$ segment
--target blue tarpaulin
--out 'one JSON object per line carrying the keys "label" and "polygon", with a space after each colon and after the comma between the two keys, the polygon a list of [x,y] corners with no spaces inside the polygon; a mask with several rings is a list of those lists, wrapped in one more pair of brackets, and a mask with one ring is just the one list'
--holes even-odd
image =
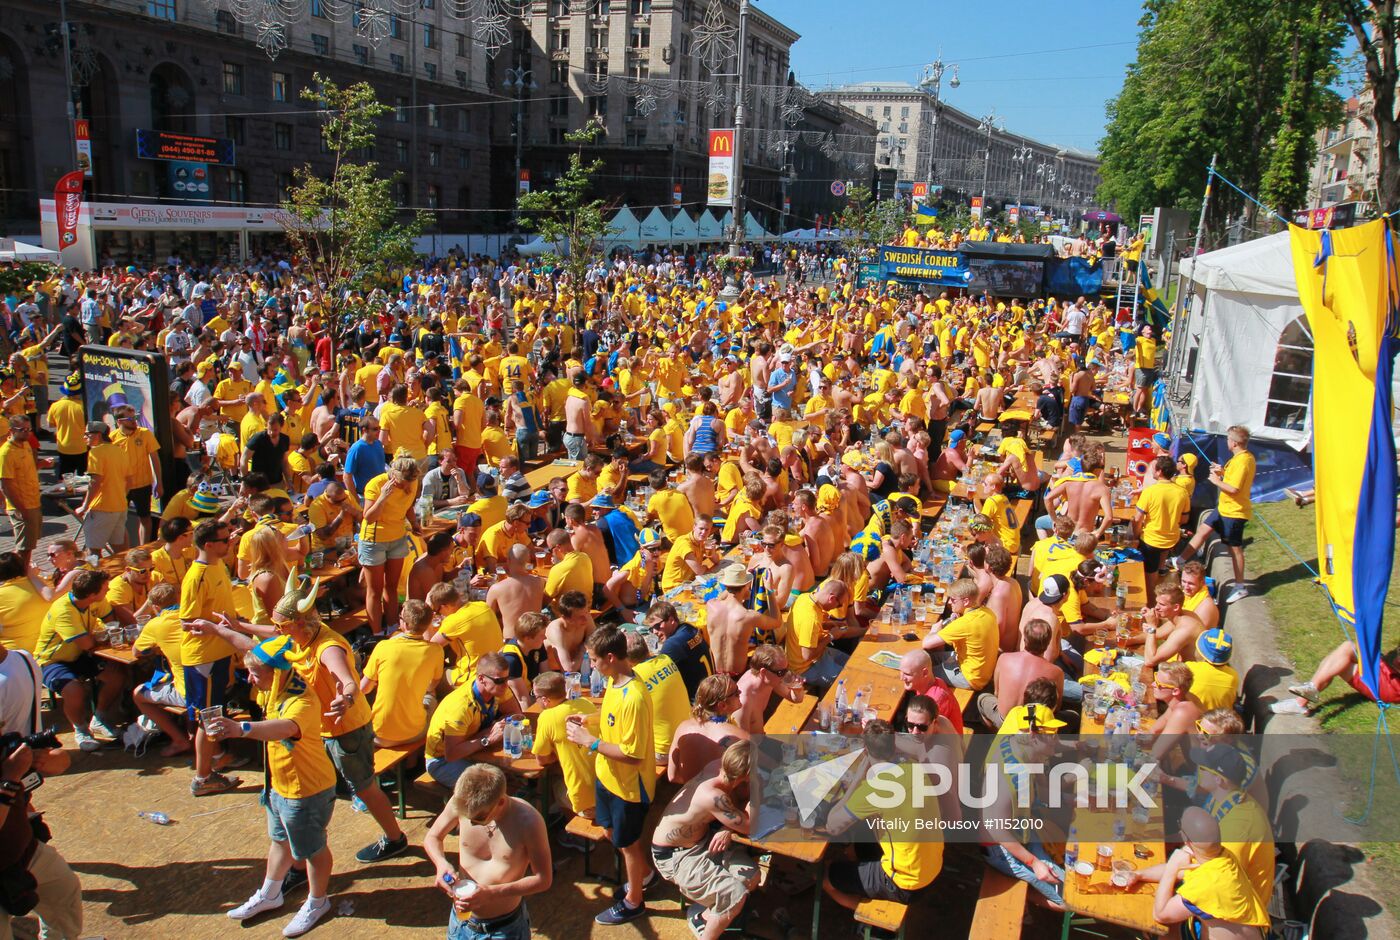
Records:
{"label": "blue tarpaulin", "polygon": [[1082,295],[1095,296],[1102,290],[1103,274],[1101,266],[1097,264],[1091,266],[1086,259],[1075,257],[1049,260],[1046,266],[1046,289],[1049,294],[1057,297]]}

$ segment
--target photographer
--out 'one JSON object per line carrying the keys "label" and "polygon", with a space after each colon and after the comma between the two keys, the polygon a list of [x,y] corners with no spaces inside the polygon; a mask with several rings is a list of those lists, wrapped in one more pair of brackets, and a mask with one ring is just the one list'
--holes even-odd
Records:
{"label": "photographer", "polygon": [[77,877],[59,853],[47,843],[48,831],[37,814],[31,821],[31,792],[45,777],[65,772],[70,760],[53,737],[44,743],[53,745],[32,750],[33,737],[39,734],[40,670],[29,654],[0,647],[0,937],[10,937],[12,919],[36,912],[46,929],[46,936],[75,940],[82,934],[81,888]]}

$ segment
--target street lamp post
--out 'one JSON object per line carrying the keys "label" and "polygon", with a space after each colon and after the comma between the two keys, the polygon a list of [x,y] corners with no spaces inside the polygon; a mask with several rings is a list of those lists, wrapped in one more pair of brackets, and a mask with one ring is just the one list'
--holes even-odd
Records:
{"label": "street lamp post", "polygon": [[1018,165],[1018,188],[1016,204],[1019,213],[1023,194],[1025,170],[1028,164],[1034,155],[1034,151],[1027,145],[1023,144],[1012,152],[1012,160]]}
{"label": "street lamp post", "polygon": [[732,200],[733,226],[731,234],[730,257],[741,257],[745,231],[744,206],[742,191],[745,150],[744,131],[747,116],[745,101],[747,92],[748,36],[748,25],[750,10],[750,0],[740,0],[738,37],[736,102],[735,111],[733,185]]}
{"label": "street lamp post", "polygon": [[987,218],[987,193],[990,164],[992,134],[995,127],[996,116],[993,108],[980,119],[978,130],[986,131],[987,139],[985,154],[981,204],[982,222]]}
{"label": "street lamp post", "polygon": [[503,87],[515,91],[517,100],[515,128],[515,146],[514,165],[515,171],[513,184],[516,192],[516,199],[513,214],[518,225],[519,219],[518,197],[523,156],[524,120],[524,101],[527,93],[538,88],[530,69],[522,67],[506,67]]}
{"label": "street lamp post", "polygon": [[675,198],[676,155],[678,149],[679,139],[685,124],[685,115],[680,109],[673,109],[670,115],[662,119],[659,123],[661,127],[671,128],[671,142],[669,158],[669,170],[667,194],[666,198],[670,201],[672,212],[668,245],[674,246],[674,221],[675,213],[679,211],[679,205]]}
{"label": "street lamp post", "polygon": [[932,124],[927,181],[930,188],[930,199],[936,175],[936,145],[943,104],[940,96],[941,84],[945,72],[951,69],[952,74],[949,83],[950,88],[956,89],[960,84],[959,65],[945,63],[941,58],[941,49],[938,58],[932,63],[925,67],[919,82],[919,87],[932,95],[934,111]]}

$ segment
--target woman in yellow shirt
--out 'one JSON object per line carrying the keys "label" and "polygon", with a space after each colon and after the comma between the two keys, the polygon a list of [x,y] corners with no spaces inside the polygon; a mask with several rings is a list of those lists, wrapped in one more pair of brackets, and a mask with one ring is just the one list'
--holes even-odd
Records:
{"label": "woman in yellow shirt", "polygon": [[404,561],[412,548],[407,532],[409,528],[421,537],[419,522],[412,509],[419,490],[419,469],[412,456],[395,456],[386,473],[373,478],[366,486],[358,556],[366,581],[366,618],[374,635],[383,635],[386,617],[392,623],[398,616],[397,587],[401,579]]}

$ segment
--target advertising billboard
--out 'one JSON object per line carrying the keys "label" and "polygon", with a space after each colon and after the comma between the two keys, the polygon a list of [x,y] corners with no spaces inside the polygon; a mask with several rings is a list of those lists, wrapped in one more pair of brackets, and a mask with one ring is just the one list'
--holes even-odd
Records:
{"label": "advertising billboard", "polygon": [[730,205],[733,197],[732,189],[733,181],[735,134],[734,129],[712,129],[709,133],[709,163],[707,183],[708,205]]}

